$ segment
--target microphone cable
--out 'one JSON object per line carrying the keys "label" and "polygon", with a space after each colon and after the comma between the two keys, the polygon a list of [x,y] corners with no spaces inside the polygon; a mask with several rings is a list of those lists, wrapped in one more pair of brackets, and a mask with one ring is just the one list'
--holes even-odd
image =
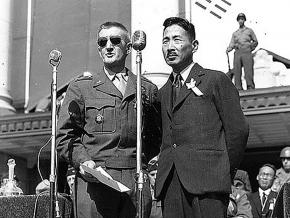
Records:
{"label": "microphone cable", "polygon": [[50,138],[40,149],[37,156],[37,168],[39,175],[41,179],[42,182],[44,180],[40,169],[40,155],[43,149],[47,146],[50,141],[51,141],[52,137],[50,137]]}
{"label": "microphone cable", "polygon": [[[38,173],[41,179],[41,183],[44,180],[40,169],[40,155],[43,149],[48,145],[52,138],[51,136],[48,141],[39,149],[37,157],[37,167]],[[37,208],[38,201],[40,196],[46,193],[46,191],[42,192],[41,192],[36,195],[35,204],[34,202],[33,218],[36,218]]]}

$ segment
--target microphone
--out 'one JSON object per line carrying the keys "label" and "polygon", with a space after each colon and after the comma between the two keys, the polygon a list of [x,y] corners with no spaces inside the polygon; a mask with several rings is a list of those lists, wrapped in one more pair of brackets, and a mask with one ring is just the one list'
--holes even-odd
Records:
{"label": "microphone", "polygon": [[134,50],[140,51],[144,49],[146,45],[146,36],[145,32],[141,30],[138,30],[134,32],[132,39],[133,43],[132,41],[132,46]]}
{"label": "microphone", "polygon": [[61,52],[55,49],[51,51],[49,55],[49,60],[50,64],[52,61],[55,62],[59,62],[61,58]]}

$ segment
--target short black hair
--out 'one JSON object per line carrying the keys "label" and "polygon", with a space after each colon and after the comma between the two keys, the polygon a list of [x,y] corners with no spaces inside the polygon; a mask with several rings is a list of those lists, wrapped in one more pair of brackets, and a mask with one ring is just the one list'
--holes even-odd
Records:
{"label": "short black hair", "polygon": [[164,28],[163,32],[167,27],[174,25],[177,25],[181,27],[187,32],[191,39],[191,40],[195,40],[196,36],[195,29],[194,25],[191,23],[186,19],[178,17],[170,17],[166,19],[163,24]]}
{"label": "short black hair", "polygon": [[126,27],[122,24],[118,22],[112,21],[108,21],[100,25],[98,29],[97,34],[99,34],[99,32],[103,29],[108,29],[112,27],[117,27],[123,30],[126,34],[127,39],[126,40],[130,41],[130,36],[129,32]]}
{"label": "short black hair", "polygon": [[273,164],[267,163],[263,165],[262,165],[259,170],[260,171],[263,167],[267,167],[272,168],[274,172],[274,177],[276,174],[276,168]]}

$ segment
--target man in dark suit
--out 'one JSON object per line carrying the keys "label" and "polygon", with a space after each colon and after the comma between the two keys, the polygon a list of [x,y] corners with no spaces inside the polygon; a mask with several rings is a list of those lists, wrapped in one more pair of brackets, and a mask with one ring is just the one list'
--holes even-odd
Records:
{"label": "man in dark suit", "polygon": [[159,91],[159,99],[161,103],[161,111],[163,135],[156,182],[156,197],[162,201],[163,216],[167,218],[186,217],[220,218],[225,217],[231,190],[231,179],[243,156],[248,136],[248,127],[241,109],[238,92],[235,87],[224,73],[203,68],[198,64],[193,62],[193,53],[198,49],[198,42],[195,38],[195,30],[193,24],[184,19],[172,16],[164,21],[163,42],[162,49],[166,63],[171,66],[173,71],[165,85]]}
{"label": "man in dark suit", "polygon": [[273,210],[277,195],[277,192],[272,191],[271,189],[273,182],[275,178],[276,170],[275,166],[274,166],[270,164],[265,164],[260,168],[259,173],[257,176],[257,180],[259,185],[259,187],[258,191],[251,194],[250,193],[249,199],[251,206],[252,210],[253,218],[270,218]]}
{"label": "man in dark suit", "polygon": [[[99,27],[98,34],[98,50],[104,64],[103,68],[95,74],[83,76],[72,81],[69,86],[59,115],[57,143],[58,141],[58,153],[77,169],[74,197],[77,203],[77,212],[78,218],[101,218],[105,217],[136,218],[136,191],[134,178],[136,171],[136,98],[136,76],[125,67],[125,61],[132,48],[128,31],[122,24],[115,22],[106,22]],[[142,156],[143,164],[159,153],[158,132],[158,127],[155,121],[157,115],[155,107],[157,96],[157,88],[153,83],[142,77],[143,124],[142,128],[143,150]],[[91,178],[89,174],[84,171],[83,165],[92,168],[101,167],[109,173],[111,177],[129,187],[130,191],[121,193]],[[149,217],[151,208],[151,194],[148,180],[144,184],[143,193],[144,217]]]}

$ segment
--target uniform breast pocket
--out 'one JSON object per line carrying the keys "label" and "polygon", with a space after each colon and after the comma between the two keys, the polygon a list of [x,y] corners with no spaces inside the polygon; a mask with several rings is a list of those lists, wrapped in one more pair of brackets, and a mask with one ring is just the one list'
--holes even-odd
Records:
{"label": "uniform breast pocket", "polygon": [[87,99],[86,102],[86,131],[90,132],[99,133],[112,133],[116,131],[116,116],[115,99]]}

